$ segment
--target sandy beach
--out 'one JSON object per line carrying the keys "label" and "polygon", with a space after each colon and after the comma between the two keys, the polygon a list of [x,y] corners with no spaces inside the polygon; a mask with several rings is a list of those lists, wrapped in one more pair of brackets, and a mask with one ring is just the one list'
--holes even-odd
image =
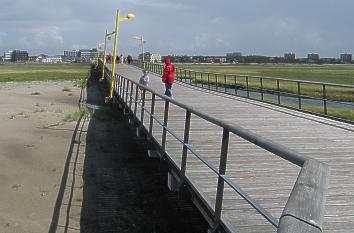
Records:
{"label": "sandy beach", "polygon": [[78,101],[81,89],[72,81],[44,81],[40,82],[13,82],[0,84],[0,174],[0,233],[18,233],[26,232],[30,233],[47,232],[52,219],[54,205],[56,200],[71,139],[76,122],[64,122],[65,115],[78,111]]}

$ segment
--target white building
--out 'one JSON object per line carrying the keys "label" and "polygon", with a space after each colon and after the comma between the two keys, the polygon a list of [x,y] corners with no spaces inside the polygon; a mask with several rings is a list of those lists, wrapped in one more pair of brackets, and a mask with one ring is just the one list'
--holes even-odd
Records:
{"label": "white building", "polygon": [[12,59],[12,55],[13,51],[7,51],[9,52],[4,52],[4,57],[3,58],[4,62],[10,62]]}
{"label": "white building", "polygon": [[[49,56],[40,60],[42,61],[40,62],[45,63],[62,63],[63,59],[62,60],[62,56],[58,55],[59,56]],[[37,59],[39,59],[38,57]]]}
{"label": "white building", "polygon": [[[144,60],[145,62],[156,63],[161,63],[162,59],[161,55],[157,53],[153,53],[148,52],[144,53]],[[139,56],[139,61],[141,58],[141,53]]]}

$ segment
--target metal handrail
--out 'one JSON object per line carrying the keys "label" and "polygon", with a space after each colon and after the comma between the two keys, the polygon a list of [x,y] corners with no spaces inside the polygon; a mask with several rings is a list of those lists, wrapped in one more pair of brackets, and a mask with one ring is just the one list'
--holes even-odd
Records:
{"label": "metal handrail", "polygon": [[[226,183],[274,226],[278,228],[278,232],[294,232],[293,226],[301,228],[296,228],[297,232],[302,232],[301,229],[312,229],[307,232],[317,232],[322,229],[323,214],[327,184],[328,166],[318,161],[302,155],[243,128],[231,122],[221,120],[192,107],[158,93],[154,90],[122,76],[116,75],[115,92],[117,96],[134,116],[136,120],[139,120],[137,116],[137,106],[140,105],[141,112],[140,121],[140,127],[144,127],[144,112],[150,116],[150,124],[155,120],[163,128],[162,143],[162,147],[163,153],[168,154],[165,149],[166,137],[167,131],[180,142],[183,146],[181,170],[181,179],[188,179],[185,175],[187,150],[189,151],[214,172],[219,177],[218,181],[216,201],[214,212],[214,230],[220,225],[224,185]],[[298,178],[281,217],[280,222],[251,198],[225,174],[226,168],[229,138],[229,133],[232,133],[292,163],[302,167]],[[217,126],[223,128],[222,147],[221,151],[219,169],[218,169],[204,159],[202,155],[188,143],[191,114],[195,115]],[[179,137],[167,126],[168,120],[169,104],[171,103],[186,111],[185,127],[184,132],[184,141]],[[145,108],[145,98],[146,92],[152,93],[151,105],[155,107],[156,96],[165,101],[164,120],[162,122],[156,118],[153,112],[154,107],[150,111]],[[138,104],[138,90],[142,89],[142,103]],[[301,201],[305,203],[297,203],[302,196],[306,199]],[[149,126],[149,135],[151,136],[152,125]],[[307,202],[308,200],[316,202],[316,205]],[[299,220],[303,221],[299,224],[292,223]],[[128,95],[130,92],[130,104],[128,104]],[[135,86],[135,99],[132,90],[134,90],[133,86]],[[311,186],[304,186],[304,184],[311,184]],[[132,100],[135,106],[133,111]]]}
{"label": "metal handrail", "polygon": [[[212,90],[229,94],[241,96],[286,107],[301,110],[307,112],[323,115],[350,123],[354,123],[352,120],[340,118],[336,116],[331,115],[329,108],[332,108],[330,103],[336,104],[333,108],[338,107],[337,105],[342,105],[344,109],[349,108],[354,110],[354,102],[347,102],[343,99],[333,98],[328,95],[334,90],[327,90],[327,87],[338,88],[345,88],[354,90],[354,85],[338,84],[332,83],[301,80],[260,76],[237,74],[210,72],[204,72],[181,68],[175,68],[175,73],[178,80],[185,83]],[[162,70],[163,66],[161,64],[145,63],[145,67],[155,73],[162,74]],[[313,95],[305,95],[304,86],[306,85],[317,85],[320,91]],[[294,83],[293,90],[283,90],[280,86],[281,82],[289,82]],[[275,81],[276,85],[272,89],[264,87],[264,81]],[[305,105],[319,107],[323,108],[319,111],[306,109]],[[266,99],[264,96],[270,93],[274,98]],[[256,86],[250,84],[251,79],[257,81]],[[312,100],[315,102],[311,104],[306,104],[305,100]],[[287,97],[293,100],[283,100],[282,97]],[[238,90],[244,91],[246,93],[241,94]],[[230,92],[234,89],[234,93]]]}
{"label": "metal handrail", "polygon": [[[296,79],[292,79],[279,77],[259,76],[255,75],[248,75],[236,73],[224,73],[212,72],[198,71],[189,69],[181,68],[176,68],[178,67],[174,68],[180,70],[184,71],[201,73],[206,74],[218,75],[222,76],[224,75],[228,76],[232,76],[237,75],[235,76],[242,77],[257,78],[257,79],[261,78],[271,80],[277,81],[276,80],[292,82],[298,82],[310,84],[316,84],[329,86],[342,87],[354,88],[354,85],[342,84],[333,83],[323,82],[312,81]],[[153,63],[156,65],[162,66],[163,68],[163,64],[159,64]],[[148,64],[150,63],[145,63]]]}

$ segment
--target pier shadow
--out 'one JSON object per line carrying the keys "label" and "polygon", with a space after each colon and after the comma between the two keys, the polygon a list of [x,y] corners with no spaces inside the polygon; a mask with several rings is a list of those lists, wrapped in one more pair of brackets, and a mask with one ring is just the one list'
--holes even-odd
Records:
{"label": "pier shadow", "polygon": [[99,110],[95,110],[90,120],[87,131],[83,177],[84,181],[80,229],[81,233],[101,232],[158,233],[207,232],[207,224],[190,201],[179,199],[178,194],[170,192],[167,187],[167,176],[158,159],[152,159],[147,156],[146,144],[142,139],[138,140],[120,110],[105,107],[104,98],[107,91],[99,84],[97,78],[93,77],[88,81],[87,96],[87,103],[103,107]]}

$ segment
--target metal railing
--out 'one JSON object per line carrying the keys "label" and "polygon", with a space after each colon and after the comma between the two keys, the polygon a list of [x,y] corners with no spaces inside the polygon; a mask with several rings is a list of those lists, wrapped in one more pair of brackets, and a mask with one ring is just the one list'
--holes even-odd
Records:
{"label": "metal railing", "polygon": [[[224,187],[226,183],[233,191],[239,195],[281,233],[296,232],[309,232],[313,233],[321,232],[323,220],[325,199],[325,194],[327,187],[328,166],[316,160],[304,156],[266,139],[240,127],[234,124],[229,123],[197,110],[176,100],[171,99],[164,95],[158,93],[154,90],[122,76],[116,75],[114,89],[115,97],[119,102],[123,104],[124,108],[129,114],[130,118],[137,122],[139,128],[144,131],[150,140],[154,140],[158,146],[162,154],[171,158],[166,149],[167,140],[167,133],[173,137],[183,147],[181,155],[181,165],[174,164],[179,171],[179,177],[181,181],[193,185],[186,174],[187,166],[187,158],[188,152],[194,156],[207,166],[211,173],[214,173],[218,178],[216,190],[216,195],[215,206],[211,207],[213,218],[212,228],[214,233],[220,227],[226,228],[222,218],[222,204],[224,200]],[[226,174],[228,151],[230,134],[233,134],[294,164],[302,168],[281,216],[279,220],[273,216],[253,199]],[[219,163],[219,167],[217,167],[205,159],[203,155],[198,152],[197,145],[192,146],[189,142],[191,120],[192,116],[196,116],[222,129],[222,139]],[[181,137],[168,126],[169,124],[170,105],[172,105],[185,113],[184,123],[183,138]],[[158,119],[155,106],[157,102],[164,102],[163,120]],[[161,141],[153,135],[154,126],[162,128],[162,134]],[[106,68],[106,80],[110,84],[110,70]],[[145,119],[146,114],[150,119]],[[148,102],[150,108],[146,107]],[[161,66],[154,66],[156,69]]]}
{"label": "metal railing", "polygon": [[[351,111],[354,115],[354,85],[347,85],[330,83],[299,80],[248,75],[202,72],[175,67],[175,73],[176,79],[182,82],[199,87],[225,93],[262,101],[308,112],[325,115],[344,120],[353,123],[353,119],[345,119],[338,115],[338,110],[346,110]],[[145,68],[153,72],[161,75],[163,72],[163,65],[154,63],[145,63]]]}

